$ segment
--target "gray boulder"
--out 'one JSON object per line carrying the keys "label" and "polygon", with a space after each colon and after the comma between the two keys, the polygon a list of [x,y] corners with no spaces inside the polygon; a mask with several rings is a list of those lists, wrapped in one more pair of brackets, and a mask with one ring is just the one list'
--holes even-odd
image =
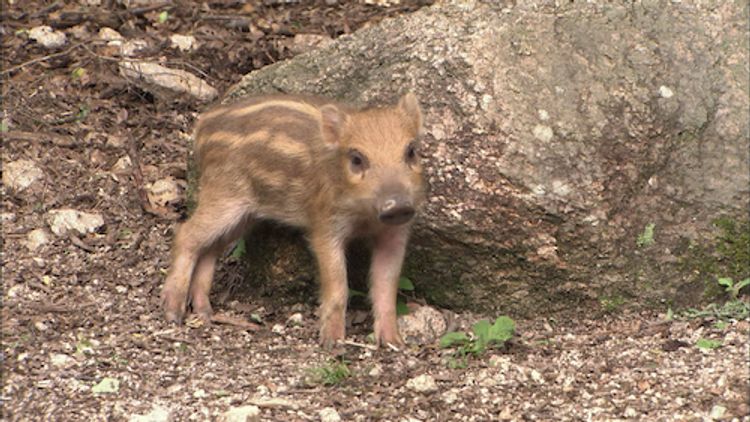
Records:
{"label": "gray boulder", "polygon": [[[714,272],[734,257],[717,256],[713,245],[729,236],[715,225],[717,220],[737,234],[746,225],[749,195],[748,4],[743,2],[646,1],[627,6],[605,3],[540,1],[516,6],[451,0],[341,38],[322,48],[249,74],[228,94],[227,101],[258,93],[299,92],[320,94],[363,105],[390,102],[409,89],[418,94],[425,112],[424,156],[431,197],[416,225],[404,272],[432,303],[445,307],[524,314],[545,313],[593,304],[624,303],[654,304],[667,299],[690,304],[705,296],[708,279],[729,273],[711,274],[697,263],[696,250]],[[261,227],[249,241],[248,286],[293,286],[313,279],[315,270],[299,233]],[[354,279],[365,277],[364,263],[353,260]],[[725,271],[747,272],[747,264],[740,263]]]}

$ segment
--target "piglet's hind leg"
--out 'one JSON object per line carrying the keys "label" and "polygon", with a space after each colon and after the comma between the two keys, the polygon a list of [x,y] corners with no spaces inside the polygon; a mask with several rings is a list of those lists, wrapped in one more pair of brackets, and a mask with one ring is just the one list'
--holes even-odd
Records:
{"label": "piglet's hind leg", "polygon": [[[210,316],[210,304],[208,300],[208,294],[217,256],[216,247],[221,238],[236,231],[245,221],[246,210],[243,204],[209,201],[199,201],[199,205],[193,216],[178,229],[175,239],[173,261],[162,292],[162,299],[166,320],[181,323],[186,313],[189,294],[192,295],[193,305],[198,313],[206,313]],[[191,287],[195,275],[198,283]]]}

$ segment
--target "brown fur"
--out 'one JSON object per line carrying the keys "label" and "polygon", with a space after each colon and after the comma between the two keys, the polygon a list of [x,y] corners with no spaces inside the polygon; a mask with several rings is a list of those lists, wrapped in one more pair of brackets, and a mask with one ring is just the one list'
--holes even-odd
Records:
{"label": "brown fur", "polygon": [[328,345],[344,337],[344,320],[348,295],[344,249],[348,241],[354,236],[371,236],[375,245],[371,273],[371,295],[375,317],[375,331],[378,342],[402,343],[396,326],[395,307],[397,283],[407,241],[411,215],[424,198],[420,161],[410,151],[421,131],[421,113],[415,97],[408,93],[393,107],[358,110],[320,98],[295,96],[270,96],[253,98],[240,103],[216,108],[200,117],[196,130],[196,156],[200,173],[197,208],[191,218],[178,228],[173,249],[173,261],[162,292],[162,297],[167,319],[180,322],[189,306],[203,318],[210,318],[211,308],[208,298],[217,257],[257,219],[271,219],[305,229],[318,262],[321,286],[321,341]]}

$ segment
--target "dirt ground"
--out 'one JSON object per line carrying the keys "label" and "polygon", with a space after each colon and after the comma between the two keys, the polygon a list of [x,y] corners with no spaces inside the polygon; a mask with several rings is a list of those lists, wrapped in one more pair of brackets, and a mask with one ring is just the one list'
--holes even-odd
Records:
{"label": "dirt ground", "polygon": [[[340,347],[336,357],[316,345],[315,297],[287,306],[272,297],[237,297],[218,289],[211,298],[228,323],[173,325],[164,323],[157,299],[168,263],[173,225],[185,216],[187,167],[192,123],[208,105],[185,94],[163,99],[120,74],[121,47],[102,39],[101,28],[116,29],[126,41],[145,40],[131,59],[151,60],[198,75],[222,93],[249,71],[292,57],[305,48],[302,33],[336,38],[387,17],[411,12],[432,2],[411,0],[372,1],[210,0],[203,2],[71,1],[2,0],[2,134],[3,166],[29,159],[40,172],[27,188],[2,187],[3,273],[2,324],[2,414],[4,420],[217,420],[227,411],[246,405],[258,406],[261,420],[378,420],[399,421],[472,420],[749,420],[748,320],[720,324],[700,319],[668,321],[656,313],[581,311],[577,317],[518,320],[515,340],[456,369],[451,350],[440,349],[436,342],[399,351],[373,350],[365,344],[371,321],[364,317],[352,320],[350,344]],[[53,233],[55,210],[68,208],[101,216],[103,222],[91,233]],[[63,46],[47,48],[30,38],[30,29],[44,24],[68,36]],[[351,374],[329,385],[312,375],[317,368],[331,368],[343,361]],[[176,196],[163,201],[148,195],[164,179],[179,187]],[[199,46],[185,52],[170,45],[172,34],[193,34]],[[217,275],[222,286],[236,279],[237,262],[228,256]],[[484,315],[456,314],[453,327],[466,327]],[[721,341],[721,347],[706,350],[695,346],[699,338]]]}

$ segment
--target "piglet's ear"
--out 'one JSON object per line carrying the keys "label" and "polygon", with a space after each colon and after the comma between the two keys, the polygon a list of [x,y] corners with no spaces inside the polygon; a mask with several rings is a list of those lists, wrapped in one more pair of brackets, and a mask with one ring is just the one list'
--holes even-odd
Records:
{"label": "piglet's ear", "polygon": [[420,135],[422,132],[422,112],[416,96],[410,92],[401,97],[397,107],[406,120],[408,125],[413,131],[416,136]]}
{"label": "piglet's ear", "polygon": [[324,105],[320,110],[321,114],[321,128],[324,141],[331,146],[338,145],[340,142],[344,127],[346,123],[347,117],[339,108],[332,104]]}

